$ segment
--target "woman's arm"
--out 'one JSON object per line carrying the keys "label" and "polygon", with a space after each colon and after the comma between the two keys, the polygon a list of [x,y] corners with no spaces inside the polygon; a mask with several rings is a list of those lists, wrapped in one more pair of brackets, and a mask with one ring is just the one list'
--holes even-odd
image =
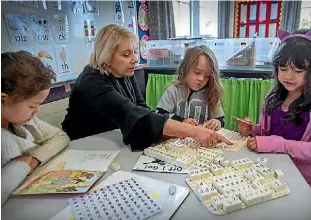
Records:
{"label": "woman's arm", "polygon": [[135,77],[136,76],[132,76],[130,80],[131,80],[132,84],[135,94],[137,102],[137,105],[144,107],[149,108],[146,103],[142,95],[139,87],[137,83],[137,81]]}
{"label": "woman's arm", "polygon": [[220,141],[224,142],[228,144],[233,144],[225,138],[225,137],[214,131],[209,129],[204,128],[200,126],[195,126],[187,124],[172,120],[168,120],[165,124],[163,130],[163,135],[178,137],[192,137],[204,146],[205,146],[210,142],[216,141]]}
{"label": "woman's arm", "polygon": [[[86,108],[92,108],[100,115],[104,118],[108,117],[110,119],[119,127],[123,135],[124,143],[127,144],[131,144],[133,150],[145,148],[158,139],[162,135],[185,136],[196,137],[199,135],[191,129],[195,126],[186,125],[187,129],[183,128],[184,123],[171,120],[167,125],[168,116],[155,113],[155,112],[147,108],[136,105],[116,91],[110,82],[108,77],[95,77],[92,81],[92,77],[88,78],[93,82],[84,84],[81,93],[82,98],[87,104]],[[209,132],[209,131],[205,128],[203,134],[198,136],[208,136],[206,135],[214,132]],[[178,123],[176,128],[172,128],[174,123]],[[213,138],[220,136],[214,134],[210,136]],[[105,121],[99,121],[93,123],[105,123]],[[163,133],[163,129],[166,131]]]}

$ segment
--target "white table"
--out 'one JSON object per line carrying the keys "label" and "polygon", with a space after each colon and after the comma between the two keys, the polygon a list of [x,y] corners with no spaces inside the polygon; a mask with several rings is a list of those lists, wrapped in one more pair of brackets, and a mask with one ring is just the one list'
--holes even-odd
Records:
{"label": "white table", "polygon": [[[204,219],[231,219],[247,220],[254,219],[259,220],[263,219],[267,220],[274,219],[291,220],[295,219],[300,220],[311,220],[311,190],[289,157],[283,154],[261,154],[269,159],[267,165],[269,168],[282,170],[285,175],[284,179],[291,189],[291,193],[284,197],[271,201],[222,216],[216,216],[210,213],[191,191],[190,195],[186,199],[171,219],[186,220],[193,219],[197,220]],[[52,195],[48,196],[22,196],[11,198],[2,209],[2,220],[47,220],[56,214],[68,205],[67,199],[73,196],[69,195]],[[113,131],[93,136],[71,142],[69,147],[73,149],[104,150],[119,150],[121,151],[116,160],[120,165],[122,170],[131,171],[141,153],[139,152],[131,152],[129,148],[122,143],[122,137],[119,130]],[[186,174],[176,174],[149,172],[132,171],[138,174],[184,186],[188,186],[185,182]],[[225,156],[230,159],[236,159],[244,157],[248,157],[254,161],[259,156],[245,148],[238,152],[226,152]],[[103,178],[108,177],[109,172]]]}

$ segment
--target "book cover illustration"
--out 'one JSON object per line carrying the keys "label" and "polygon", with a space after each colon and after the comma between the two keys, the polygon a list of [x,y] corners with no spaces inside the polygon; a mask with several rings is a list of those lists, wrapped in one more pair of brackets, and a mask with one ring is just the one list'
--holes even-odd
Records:
{"label": "book cover illustration", "polygon": [[50,171],[44,174],[15,193],[15,195],[19,195],[42,194],[48,194],[69,193],[84,193],[88,191],[93,185],[104,173],[95,171],[87,171],[65,170],[58,171]]}

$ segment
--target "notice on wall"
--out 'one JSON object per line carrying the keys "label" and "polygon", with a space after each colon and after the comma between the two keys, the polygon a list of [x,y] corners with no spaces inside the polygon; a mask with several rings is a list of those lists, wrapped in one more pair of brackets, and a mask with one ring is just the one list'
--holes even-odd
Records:
{"label": "notice on wall", "polygon": [[54,47],[55,54],[56,58],[58,73],[60,75],[71,73],[72,69],[69,50],[68,49],[65,45],[61,45],[63,46],[58,46]]}
{"label": "notice on wall", "polygon": [[123,6],[121,1],[115,1],[114,4],[114,8],[113,8],[115,16],[114,15],[115,19],[115,22],[118,24],[124,24],[124,14],[122,6],[123,8]]}
{"label": "notice on wall", "polygon": [[84,3],[84,0],[72,0],[71,5],[71,9],[73,13],[83,13],[84,7],[83,9],[84,5],[83,7]]}
{"label": "notice on wall", "polygon": [[97,14],[97,15],[99,14],[99,10],[98,1],[96,0],[85,0],[84,3],[84,13],[91,14]]}
{"label": "notice on wall", "polygon": [[33,33],[34,41],[38,44],[48,44],[52,43],[51,28],[50,23],[47,16],[39,16],[35,14],[30,14],[29,17]]}
{"label": "notice on wall", "polygon": [[22,46],[26,46],[32,44],[33,38],[32,40],[32,35],[31,30],[29,26],[29,21],[27,20],[27,16],[24,14],[5,14],[5,18],[9,36],[11,44],[14,46],[18,45]]}
{"label": "notice on wall", "polygon": [[94,44],[95,39],[96,35],[95,22],[92,20],[84,20],[84,28],[85,44],[88,46],[93,46]]}
{"label": "notice on wall", "polygon": [[54,42],[58,44],[61,44],[68,43],[70,39],[69,38],[69,25],[67,15],[53,15],[53,28]]}
{"label": "notice on wall", "polygon": [[56,74],[58,70],[57,68],[56,59],[53,48],[52,46],[47,46],[43,45],[41,46],[37,46],[35,49],[35,54],[45,65],[46,66],[51,69],[52,69]]}
{"label": "notice on wall", "polygon": [[47,5],[48,9],[61,10],[62,10],[62,2],[61,0],[58,0],[54,1],[47,1]]}

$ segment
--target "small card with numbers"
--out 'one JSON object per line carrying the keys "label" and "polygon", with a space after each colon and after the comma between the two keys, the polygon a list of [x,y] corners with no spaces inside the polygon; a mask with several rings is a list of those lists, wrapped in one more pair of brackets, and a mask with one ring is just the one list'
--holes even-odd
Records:
{"label": "small card with numbers", "polygon": [[69,199],[69,203],[75,220],[98,220],[103,219],[112,220],[116,219],[121,220],[141,220],[146,219],[163,211],[161,205],[154,200],[143,188],[136,179],[130,178],[94,191],[91,193],[86,194]]}

